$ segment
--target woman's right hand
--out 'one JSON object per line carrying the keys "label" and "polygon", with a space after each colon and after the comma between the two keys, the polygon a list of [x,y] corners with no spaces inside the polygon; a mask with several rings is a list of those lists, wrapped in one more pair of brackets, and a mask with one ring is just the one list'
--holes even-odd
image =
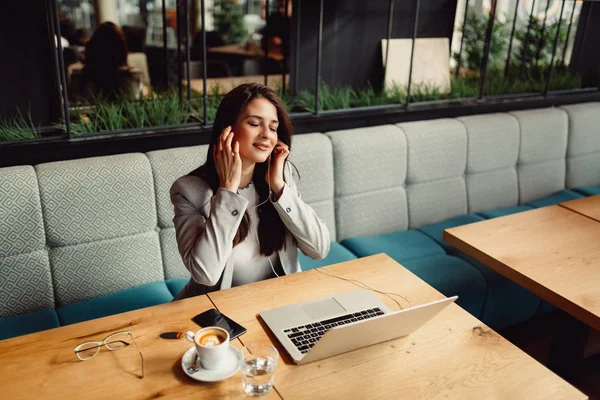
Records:
{"label": "woman's right hand", "polygon": [[230,125],[221,132],[218,143],[215,144],[213,154],[216,168],[220,181],[220,186],[236,193],[240,185],[242,164],[239,152],[239,144],[237,141],[232,145],[234,134]]}

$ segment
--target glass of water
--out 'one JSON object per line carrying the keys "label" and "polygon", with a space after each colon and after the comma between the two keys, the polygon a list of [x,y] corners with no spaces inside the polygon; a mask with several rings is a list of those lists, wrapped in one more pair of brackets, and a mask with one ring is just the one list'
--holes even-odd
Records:
{"label": "glass of water", "polygon": [[250,344],[242,348],[239,353],[240,361],[240,368],[242,372],[242,386],[245,393],[250,396],[260,396],[269,393],[274,384],[274,374],[278,362],[279,354],[276,348],[270,345],[262,344]]}

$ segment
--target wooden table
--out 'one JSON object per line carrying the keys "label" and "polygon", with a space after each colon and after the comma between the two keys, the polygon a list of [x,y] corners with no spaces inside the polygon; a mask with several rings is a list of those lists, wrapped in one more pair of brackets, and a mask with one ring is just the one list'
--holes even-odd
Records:
{"label": "wooden table", "polygon": [[448,229],[444,233],[444,240],[460,250],[466,253],[595,329],[600,329],[600,222],[558,205],[556,205]]}
{"label": "wooden table", "polygon": [[600,222],[600,195],[593,196],[584,198],[560,203],[560,205],[571,210],[588,217]]}
{"label": "wooden table", "polygon": [[[189,318],[214,306],[247,327],[248,332],[233,343],[238,349],[241,343],[271,342],[271,338],[257,318],[257,313],[268,308],[309,300],[356,289],[351,283],[332,277],[321,271],[312,271],[260,282],[211,294],[36,333],[0,342],[0,385],[3,398],[119,399],[180,398],[243,398],[240,373],[228,380],[212,384],[197,382],[187,377],[181,369],[181,356],[192,345],[183,339],[173,340],[160,339],[158,334],[168,331],[182,332],[198,329]],[[281,357],[275,378],[275,388],[266,398],[348,399],[381,398],[532,399],[586,399],[584,395],[453,303],[412,335],[302,366],[295,366],[277,342]],[[326,269],[346,278],[356,278],[379,290],[401,293],[416,305],[443,298],[441,294],[384,254],[331,266]],[[140,380],[141,362],[133,345],[118,351],[102,350],[94,359],[79,362],[71,348],[86,340],[100,340],[119,330],[132,330],[145,360],[145,377]],[[398,306],[386,297],[378,296],[393,310]]]}
{"label": "wooden table", "polygon": [[[207,78],[207,90],[210,95],[217,94],[226,94],[232,89],[243,83],[257,83],[264,84],[264,75],[250,75],[246,76],[242,76],[218,78]],[[283,80],[281,74],[275,74],[271,75],[267,75],[267,86],[273,89],[278,90],[283,88]],[[203,79],[190,79],[190,83],[192,90],[203,95]],[[286,88],[289,84],[289,75],[285,75]],[[182,84],[187,85],[187,80],[184,80]]]}
{"label": "wooden table", "polygon": [[[168,340],[159,338],[160,333],[170,331],[185,332],[189,330],[195,331],[200,328],[189,318],[214,306],[205,295],[180,301],[134,311],[1,341],[0,346],[0,399],[147,399],[218,398],[223,399],[246,398],[241,387],[241,372],[222,382],[209,384],[196,381],[188,377],[181,369],[181,356],[193,345],[184,339]],[[117,351],[109,351],[103,348],[95,358],[81,362],[71,350],[77,345],[88,340],[103,340],[108,334],[129,329],[133,334],[144,357],[145,377],[140,380],[141,364],[139,354],[133,345]],[[265,398],[274,399],[280,398],[274,390]],[[241,343],[236,340],[231,343],[239,348]]]}
{"label": "wooden table", "polygon": [[[451,398],[460,399],[510,399],[587,398],[584,395],[455,304],[448,307],[412,335],[301,366],[294,365],[283,349],[262,324],[257,315],[262,310],[304,301],[314,300],[333,294],[358,289],[355,285],[328,275],[324,272],[313,270],[307,272],[269,280],[209,294],[210,299],[221,311],[246,327],[249,331],[239,339],[244,343],[275,343],[281,354],[281,362],[276,371],[275,386],[278,393],[285,399],[366,399],[370,398],[411,399]],[[327,267],[327,270],[346,278],[358,279],[377,290],[400,293],[416,305],[443,298],[441,294],[387,256],[382,254]],[[385,296],[378,295],[391,309],[395,310],[399,307]]]}

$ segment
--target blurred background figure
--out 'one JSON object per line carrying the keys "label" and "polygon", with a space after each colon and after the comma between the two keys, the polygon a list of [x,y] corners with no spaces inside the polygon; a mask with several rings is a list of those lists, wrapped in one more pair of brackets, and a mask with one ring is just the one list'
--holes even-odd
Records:
{"label": "blurred background figure", "polygon": [[269,13],[266,19],[266,25],[262,28],[260,32],[263,36],[263,47],[266,47],[265,43],[267,36],[269,40],[269,51],[274,52],[281,52],[287,57],[289,54],[290,26],[290,19],[289,14],[286,9],[286,0],[276,0],[277,7],[276,11]]}
{"label": "blurred background figure", "polygon": [[[291,1],[281,0],[275,0],[277,6],[275,10],[267,14],[265,26],[259,31],[262,35],[262,47],[264,52],[267,48],[267,39],[268,41],[268,50],[269,54],[281,54],[284,58],[279,63],[269,57],[266,68],[269,73],[279,73],[283,70],[287,70],[287,63],[289,58],[290,38],[290,21]],[[289,8],[286,11],[286,2]]]}
{"label": "blurred background figure", "polygon": [[127,62],[129,53],[125,37],[121,29],[111,21],[100,24],[86,45],[83,63],[83,69],[73,71],[68,90],[71,101],[82,101],[93,102],[98,99],[111,100],[122,98],[139,98],[143,92],[142,77],[141,72],[128,66]]}

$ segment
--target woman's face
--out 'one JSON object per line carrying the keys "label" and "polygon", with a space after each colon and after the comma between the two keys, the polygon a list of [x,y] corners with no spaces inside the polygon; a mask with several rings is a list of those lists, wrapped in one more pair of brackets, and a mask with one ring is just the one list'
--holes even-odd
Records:
{"label": "woman's face", "polygon": [[266,99],[260,98],[251,101],[247,106],[244,112],[238,119],[233,129],[235,141],[239,142],[239,148],[240,156],[244,165],[265,162],[273,150],[278,141],[277,130],[279,122],[277,116],[277,110],[273,104]]}

